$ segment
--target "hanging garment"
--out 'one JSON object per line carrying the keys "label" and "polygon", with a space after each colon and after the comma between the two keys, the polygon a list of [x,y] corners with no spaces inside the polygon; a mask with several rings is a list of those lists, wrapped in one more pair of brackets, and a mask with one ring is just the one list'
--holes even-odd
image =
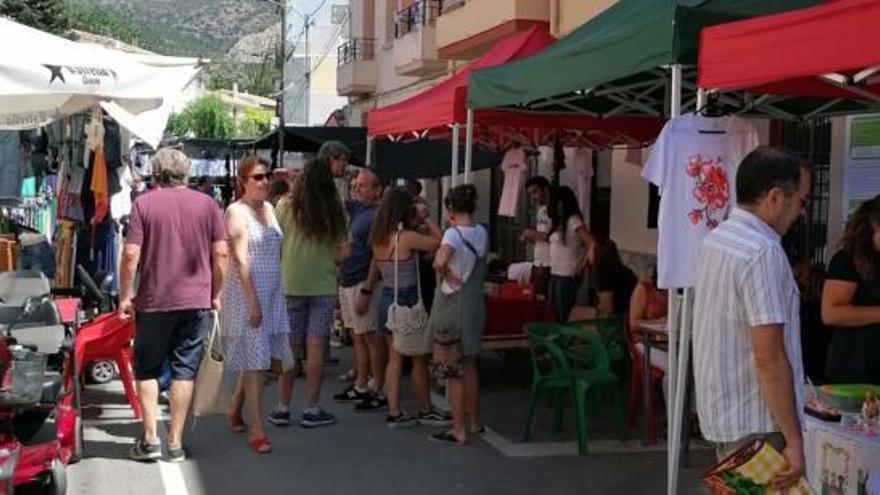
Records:
{"label": "hanging garment", "polygon": [[694,283],[698,250],[704,236],[726,218],[736,200],[734,182],[739,162],[759,144],[757,132],[752,125],[737,117],[725,117],[711,118],[690,113],[680,116],[667,122],[656,142],[642,173],[643,177],[660,188],[661,197],[658,224],[659,229],[658,262],[658,287],[663,288],[677,288],[692,287]]}
{"label": "hanging garment", "polygon": [[594,174],[593,163],[593,155],[592,150],[585,148],[566,148],[566,160],[569,183],[576,194],[581,212],[585,222],[589,226],[591,207],[592,179]]}
{"label": "hanging garment", "polygon": [[134,177],[130,166],[124,166],[119,169],[120,174],[117,174],[118,184],[117,184],[119,191],[112,195],[110,199],[110,209],[111,217],[116,220],[120,219],[130,214],[132,207],[132,190],[130,185],[133,181]]}
{"label": "hanging garment", "polygon": [[107,169],[104,157],[103,145],[99,145],[94,152],[94,159],[92,165],[92,173],[90,189],[94,196],[94,214],[91,219],[91,223],[93,227],[100,225],[108,214],[110,205],[110,200],[108,192],[108,184]]}
{"label": "hanging garment", "polygon": [[504,174],[504,182],[498,210],[498,215],[512,217],[516,217],[517,205],[528,169],[526,164],[524,148],[519,147],[508,150],[505,154],[501,164],[501,168]]}
{"label": "hanging garment", "polygon": [[71,277],[72,273],[72,265],[75,259],[76,233],[76,223],[68,220],[62,220],[56,231],[55,242],[55,257],[56,261],[55,282],[55,287],[70,287],[72,281]]}
{"label": "hanging garment", "polygon": [[19,191],[22,178],[22,158],[21,143],[18,131],[0,131],[0,197],[17,197]]}

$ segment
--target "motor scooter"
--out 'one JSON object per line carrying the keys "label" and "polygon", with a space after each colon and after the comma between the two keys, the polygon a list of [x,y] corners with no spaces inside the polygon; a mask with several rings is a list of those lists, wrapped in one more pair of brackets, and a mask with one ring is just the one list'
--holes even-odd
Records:
{"label": "motor scooter", "polygon": [[72,325],[64,325],[49,289],[48,281],[39,271],[0,272],[0,385],[0,493],[9,493],[15,488],[26,486],[33,487],[44,493],[61,494],[66,492],[66,465],[79,460],[83,454],[82,424],[80,410],[81,399],[78,376],[73,357],[75,330]]}

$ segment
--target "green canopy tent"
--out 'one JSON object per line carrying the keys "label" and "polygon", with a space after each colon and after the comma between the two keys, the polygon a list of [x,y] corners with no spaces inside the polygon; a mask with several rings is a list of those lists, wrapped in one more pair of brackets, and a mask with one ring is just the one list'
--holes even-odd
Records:
{"label": "green canopy tent", "polygon": [[[702,28],[720,23],[816,5],[821,0],[621,0],[553,45],[533,56],[503,65],[475,71],[470,80],[468,107],[473,109],[498,108],[533,113],[547,112],[584,114],[599,117],[626,115],[673,116],[682,108],[693,108],[698,103],[695,80],[699,33]],[[720,101],[739,109],[747,108],[774,118],[793,119],[804,112],[786,99],[743,100],[747,95],[720,95]],[[841,108],[831,109],[841,113],[852,111],[854,103],[841,102]]]}

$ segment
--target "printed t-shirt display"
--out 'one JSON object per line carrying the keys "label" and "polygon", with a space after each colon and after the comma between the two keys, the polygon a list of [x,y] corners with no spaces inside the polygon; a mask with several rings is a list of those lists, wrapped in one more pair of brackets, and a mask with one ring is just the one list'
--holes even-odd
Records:
{"label": "printed t-shirt display", "polygon": [[725,219],[735,202],[735,180],[737,167],[743,158],[759,144],[757,130],[745,120],[735,117],[707,117],[697,114],[686,114],[667,122],[657,140],[642,174],[645,179],[659,187],[661,196],[658,222],[659,232],[658,255],[658,287],[664,288],[692,287],[694,283],[697,252],[703,237]]}

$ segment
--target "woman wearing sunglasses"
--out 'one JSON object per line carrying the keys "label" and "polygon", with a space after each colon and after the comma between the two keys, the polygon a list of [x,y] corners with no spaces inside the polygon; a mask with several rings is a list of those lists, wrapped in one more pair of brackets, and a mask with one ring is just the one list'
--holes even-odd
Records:
{"label": "woman wearing sunglasses", "polygon": [[262,372],[270,368],[272,359],[292,364],[292,356],[288,340],[289,325],[281,282],[280,259],[282,232],[268,198],[271,178],[268,165],[261,157],[249,156],[242,161],[238,171],[238,185],[241,197],[226,210],[226,224],[232,261],[224,289],[220,323],[223,337],[227,370],[241,372],[228,416],[228,425],[233,432],[240,433],[247,429],[241,411],[246,407],[250,424],[248,444],[255,453],[268,453],[272,447],[264,433],[261,404]]}

